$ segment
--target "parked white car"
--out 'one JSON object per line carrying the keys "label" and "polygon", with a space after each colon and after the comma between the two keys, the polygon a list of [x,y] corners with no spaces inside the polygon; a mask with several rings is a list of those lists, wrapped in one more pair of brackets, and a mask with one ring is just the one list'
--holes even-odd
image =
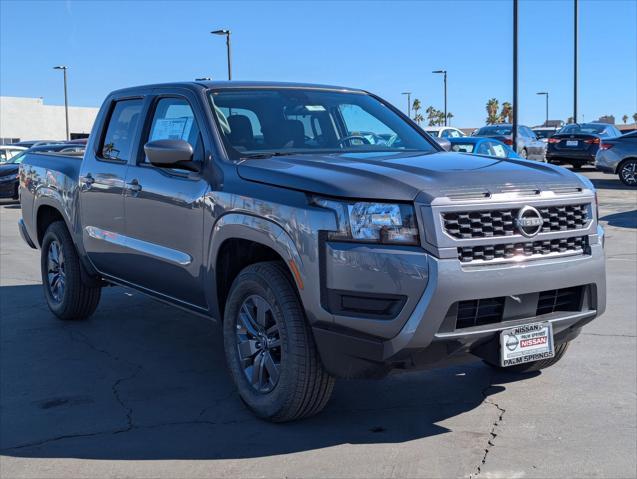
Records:
{"label": "parked white car", "polygon": [[21,151],[28,149],[26,148],[17,146],[7,145],[0,145],[0,164],[3,164],[7,162]]}
{"label": "parked white car", "polygon": [[464,137],[467,135],[460,130],[456,128],[447,126],[428,126],[423,128],[428,134],[436,138],[453,138]]}

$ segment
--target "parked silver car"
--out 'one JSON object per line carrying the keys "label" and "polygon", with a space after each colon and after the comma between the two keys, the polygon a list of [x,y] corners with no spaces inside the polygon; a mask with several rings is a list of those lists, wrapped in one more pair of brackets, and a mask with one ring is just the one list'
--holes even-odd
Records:
{"label": "parked silver car", "polygon": [[595,161],[596,168],[604,173],[617,174],[622,182],[629,186],[637,187],[637,131],[636,131],[611,139],[603,139],[596,154]]}
{"label": "parked silver car", "polygon": [[518,125],[516,143],[513,147],[512,134],[512,124],[495,124],[481,127],[473,136],[494,138],[512,147],[522,158],[532,160],[541,161],[545,161],[546,151],[546,144],[538,139],[536,134],[528,127],[523,125]]}

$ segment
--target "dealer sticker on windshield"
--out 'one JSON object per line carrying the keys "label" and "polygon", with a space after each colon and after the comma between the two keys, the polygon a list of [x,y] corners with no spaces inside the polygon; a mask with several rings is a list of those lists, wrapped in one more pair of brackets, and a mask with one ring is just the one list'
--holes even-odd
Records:
{"label": "dealer sticker on windshield", "polygon": [[501,365],[505,367],[550,358],[554,356],[554,350],[552,328],[551,322],[542,322],[524,325],[508,329],[502,331],[500,336],[501,352]]}

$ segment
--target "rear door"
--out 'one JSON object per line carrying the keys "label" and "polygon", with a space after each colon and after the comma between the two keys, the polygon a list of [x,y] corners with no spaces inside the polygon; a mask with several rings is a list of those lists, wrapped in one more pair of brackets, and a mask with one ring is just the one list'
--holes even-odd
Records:
{"label": "rear door", "polygon": [[124,193],[128,161],[131,157],[136,139],[139,133],[140,121],[144,98],[126,98],[114,99],[108,104],[101,130],[96,133],[99,139],[87,149],[80,171],[80,179],[79,198],[83,245],[90,260],[100,273],[119,278],[125,275],[127,265],[125,239]]}
{"label": "rear door", "polygon": [[194,97],[189,91],[182,94],[158,94],[152,100],[136,158],[130,164],[126,177],[125,209],[126,213],[126,232],[129,243],[128,268],[128,280],[146,289],[186,303],[190,306],[205,308],[204,290],[202,286],[204,197],[208,189],[208,182],[199,174],[183,170],[159,168],[150,164],[143,151],[143,145],[149,141],[164,139],[180,139],[190,142],[194,151],[194,161],[200,162],[203,171],[206,150],[201,132],[205,117]]}

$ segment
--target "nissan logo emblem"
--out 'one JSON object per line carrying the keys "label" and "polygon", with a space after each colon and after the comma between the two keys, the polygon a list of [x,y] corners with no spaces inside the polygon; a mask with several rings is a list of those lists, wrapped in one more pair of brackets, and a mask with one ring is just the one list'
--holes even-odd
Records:
{"label": "nissan logo emblem", "polygon": [[542,230],[543,224],[543,219],[539,211],[535,208],[531,206],[525,206],[519,210],[515,222],[517,228],[522,235],[526,237],[534,237]]}

